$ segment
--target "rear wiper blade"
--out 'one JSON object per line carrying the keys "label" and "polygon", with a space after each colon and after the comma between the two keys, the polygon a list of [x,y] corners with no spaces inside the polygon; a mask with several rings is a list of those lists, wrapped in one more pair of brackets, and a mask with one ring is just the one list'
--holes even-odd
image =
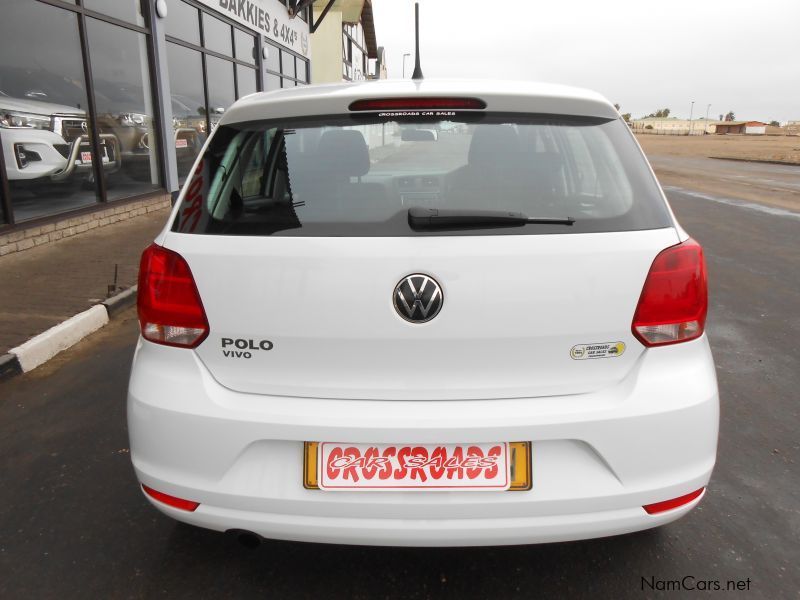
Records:
{"label": "rear wiper blade", "polygon": [[518,212],[490,210],[474,210],[440,209],[413,207],[408,210],[408,218],[409,226],[413,229],[429,229],[483,227],[512,227],[530,224],[571,225],[575,224],[575,219],[569,217],[561,218],[533,218]]}

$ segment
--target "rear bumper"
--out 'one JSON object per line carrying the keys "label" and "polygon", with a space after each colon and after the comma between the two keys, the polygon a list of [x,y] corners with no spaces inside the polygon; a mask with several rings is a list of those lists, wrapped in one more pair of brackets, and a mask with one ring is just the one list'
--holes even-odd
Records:
{"label": "rear bumper", "polygon": [[[630,374],[616,385],[590,394],[524,399],[452,401],[358,401],[274,397],[237,393],[218,385],[193,352],[139,342],[129,388],[128,415],[133,465],[141,482],[157,490],[201,503],[195,512],[180,511],[153,501],[159,510],[179,520],[216,530],[247,529],[265,537],[305,541],[381,545],[489,545],[560,541],[619,534],[661,525],[685,515],[700,499],[662,514],[648,515],[641,506],[685,495],[707,484],[715,461],[718,423],[718,397],[714,368],[705,336],[697,341],[646,351]],[[302,488],[303,442],[326,440],[371,443],[452,443],[510,441],[532,441],[532,490],[525,492],[335,493]]]}
{"label": "rear bumper", "polygon": [[325,517],[235,510],[202,505],[193,514],[150,501],[161,511],[174,519],[202,527],[220,531],[233,530],[250,531],[268,538],[310,542],[368,545],[415,546],[471,546],[525,544],[569,541],[623,534],[664,525],[685,515],[701,501],[702,496],[689,504],[661,515],[647,515],[640,507],[585,513],[506,518],[434,519],[343,517]]}

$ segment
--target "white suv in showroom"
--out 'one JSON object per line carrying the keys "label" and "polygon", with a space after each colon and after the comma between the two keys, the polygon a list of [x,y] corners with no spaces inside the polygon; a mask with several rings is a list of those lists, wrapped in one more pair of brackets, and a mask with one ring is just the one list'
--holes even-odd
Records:
{"label": "white suv in showroom", "polygon": [[33,180],[43,178],[62,180],[77,172],[89,173],[91,169],[91,151],[88,139],[86,116],[84,112],[73,107],[26,98],[9,97],[0,91],[0,123],[6,172],[11,181]]}
{"label": "white suv in showroom", "polygon": [[715,369],[706,334],[707,288],[703,249],[679,226],[645,157],[612,104],[593,92],[545,84],[424,80],[313,86],[247,96],[228,110],[207,142],[163,231],[141,257],[138,308],[141,331],[129,383],[128,414],[132,461],[143,492],[156,508],[179,521],[247,537],[371,545],[449,546],[535,543],[614,535],[663,525],[688,513],[702,498],[716,460],[719,411]]}

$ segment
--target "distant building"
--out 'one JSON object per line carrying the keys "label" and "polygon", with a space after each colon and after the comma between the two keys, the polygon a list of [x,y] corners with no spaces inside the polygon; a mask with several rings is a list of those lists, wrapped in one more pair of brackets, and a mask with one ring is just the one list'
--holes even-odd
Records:
{"label": "distant building", "polygon": [[758,121],[749,121],[745,123],[745,134],[758,135],[763,135],[766,133],[767,123]]}
{"label": "distant building", "polygon": [[714,127],[720,121],[713,121],[702,118],[694,119],[681,119],[674,117],[661,118],[649,117],[648,118],[636,119],[631,122],[632,129],[636,132],[666,135],[702,135],[706,133],[713,133]]}
{"label": "distant building", "polygon": [[746,122],[740,121],[727,121],[725,122],[721,122],[716,125],[714,133],[719,134],[744,134],[745,130]]}
{"label": "distant building", "polygon": [[688,135],[719,134],[763,135],[767,133],[768,124],[760,121],[727,121],[707,120],[703,118],[690,120],[672,117],[664,118],[649,117],[633,120],[631,126],[635,133],[647,133],[661,135]]}
{"label": "distant building", "polygon": [[714,133],[719,134],[737,134],[758,135],[762,135],[766,134],[767,123],[756,121],[726,121],[716,124]]}
{"label": "distant building", "polygon": [[314,63],[314,68],[311,74],[311,83],[331,83],[345,81],[355,81],[376,78],[374,69],[377,65],[378,53],[372,8],[372,0],[334,0],[330,5],[320,0],[313,4],[313,18],[325,16],[320,26],[315,30],[311,40],[311,53]]}
{"label": "distant building", "polygon": [[379,46],[377,50],[377,57],[375,60],[374,70],[370,70],[369,79],[386,79],[388,76],[385,48],[383,46]]}

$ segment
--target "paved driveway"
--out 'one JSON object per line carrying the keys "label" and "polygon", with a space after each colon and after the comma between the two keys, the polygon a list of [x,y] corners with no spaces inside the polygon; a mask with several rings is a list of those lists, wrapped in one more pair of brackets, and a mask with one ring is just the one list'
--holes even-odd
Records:
{"label": "paved driveway", "polygon": [[[126,381],[137,328],[133,311],[84,343],[33,372],[0,386],[0,598],[477,598],[652,597],[678,584],[703,587],[706,581],[739,582],[742,598],[797,598],[800,588],[799,551],[800,527],[800,487],[798,480],[800,381],[800,220],[672,192],[672,204],[686,229],[706,246],[711,282],[710,336],[717,363],[722,399],[721,435],[718,465],[703,504],[684,519],[658,530],[608,539],[525,547],[462,549],[405,549],[326,546],[271,541],[251,552],[223,535],[179,525],[155,512],[139,494],[129,462],[124,414]],[[686,593],[668,592],[666,597],[687,597]]]}

